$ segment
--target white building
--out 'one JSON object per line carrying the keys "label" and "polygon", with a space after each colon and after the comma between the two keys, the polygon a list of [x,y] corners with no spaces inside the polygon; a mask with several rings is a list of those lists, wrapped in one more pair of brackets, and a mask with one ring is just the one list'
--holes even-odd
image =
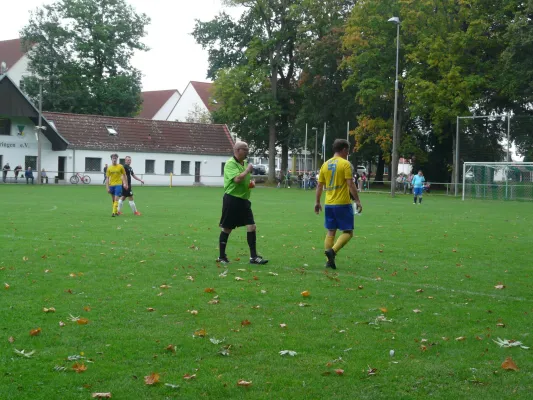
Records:
{"label": "white building", "polygon": [[0,41],[0,64],[5,63],[6,71],[0,71],[0,74],[5,73],[19,88],[23,77],[29,75],[28,68],[29,59],[22,49],[22,40],[20,39],[16,39]]}
{"label": "white building", "polygon": [[151,119],[156,120],[169,120],[170,115],[176,106],[181,97],[181,95],[177,89],[173,89],[171,90],[147,91],[141,92],[142,102],[143,100],[142,108],[137,118]]}
{"label": "white building", "polygon": [[[45,112],[42,125],[46,128],[41,136],[41,167],[47,171],[49,182],[67,183],[73,174],[89,175],[93,184],[103,184],[103,167],[110,162],[110,153],[118,153],[121,159],[130,154],[135,174],[143,177],[147,184],[169,185],[171,173],[174,185],[223,185],[223,165],[232,155],[233,141],[226,126],[215,124],[199,124],[143,119]],[[19,163],[25,169],[30,165],[33,170],[37,169],[38,144],[37,140],[38,110],[8,76],[0,74],[0,165],[10,164],[12,171]],[[13,171],[7,175],[13,179]]]}
{"label": "white building", "polygon": [[167,119],[169,121],[185,121],[189,113],[199,110],[200,112],[210,113],[216,109],[216,99],[212,98],[213,83],[191,81],[187,86],[183,92],[180,99],[172,110]]}

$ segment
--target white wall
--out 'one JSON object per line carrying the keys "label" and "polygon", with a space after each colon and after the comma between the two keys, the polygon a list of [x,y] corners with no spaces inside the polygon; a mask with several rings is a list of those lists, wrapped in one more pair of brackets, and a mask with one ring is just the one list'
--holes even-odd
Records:
{"label": "white wall", "polygon": [[[173,185],[193,185],[195,181],[195,162],[201,162],[200,169],[200,184],[218,186],[223,186],[223,177],[221,173],[221,164],[227,161],[232,155],[222,156],[195,154],[180,154],[141,152],[118,152],[120,159],[128,155],[132,157],[132,167],[136,175],[145,181],[146,185],[170,185],[170,175],[165,173],[165,159],[174,161]],[[106,163],[110,164],[110,155],[114,152],[108,151],[74,150],[70,149],[63,151],[53,151],[50,142],[42,134],[42,163],[41,167],[46,169],[50,184],[54,181],[58,168],[58,156],[66,157],[65,164],[65,180],[68,182],[74,171],[91,176],[91,184],[103,184],[103,168]],[[4,135],[0,136],[0,155],[2,155],[2,166],[9,162],[12,170],[18,165],[25,166],[25,156],[37,156],[38,146],[35,134],[35,126],[29,118],[12,118],[11,123],[11,136]],[[85,171],[86,157],[101,158],[100,171]],[[145,169],[145,160],[155,160],[155,170],[153,174],[146,174]],[[181,175],[181,161],[189,161],[189,175]],[[19,135],[17,125],[24,125],[24,135]],[[12,171],[7,176],[14,177]]]}
{"label": "white wall", "polygon": [[167,120],[172,121],[178,120],[184,122],[190,111],[195,110],[195,105],[196,105],[207,112],[209,111],[194,88],[190,83],[183,93],[175,108],[167,119]]}
{"label": "white wall", "polygon": [[164,105],[158,111],[152,119],[155,120],[167,120],[171,112],[175,107],[181,97],[181,95],[176,91]]}
{"label": "white wall", "polygon": [[28,57],[25,55],[20,59],[12,66],[8,66],[8,70],[6,75],[10,77],[18,88],[20,86],[20,82],[23,76],[30,75],[28,71],[28,65],[29,61]]}

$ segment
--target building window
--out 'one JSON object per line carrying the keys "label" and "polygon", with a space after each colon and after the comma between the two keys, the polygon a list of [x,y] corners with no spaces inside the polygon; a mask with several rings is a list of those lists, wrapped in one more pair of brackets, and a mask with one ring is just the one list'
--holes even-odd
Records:
{"label": "building window", "polygon": [[190,162],[188,161],[182,161],[181,164],[181,175],[190,175]]}
{"label": "building window", "polygon": [[123,165],[123,166],[127,165],[125,163],[125,158],[120,158],[119,160],[119,164]]}
{"label": "building window", "polygon": [[0,119],[0,135],[11,135],[11,124],[9,119]]}
{"label": "building window", "polygon": [[118,131],[116,130],[114,126],[110,125],[106,125],[106,128],[109,134],[110,135],[114,136],[118,135]]}
{"label": "building window", "polygon": [[85,171],[88,172],[95,172],[93,171],[100,172],[102,169],[101,165],[102,159],[100,158],[94,158],[86,157],[85,160]]}
{"label": "building window", "polygon": [[151,174],[155,173],[155,160],[145,160],[145,173],[149,174],[150,172]]}
{"label": "building window", "polygon": [[165,174],[169,174],[174,173],[174,161],[170,160],[166,160],[165,163]]}
{"label": "building window", "polygon": [[221,176],[225,175],[224,174],[225,162],[222,162],[221,165]]}
{"label": "building window", "polygon": [[31,167],[34,172],[37,168],[37,156],[25,156],[25,169],[26,171],[28,167]]}

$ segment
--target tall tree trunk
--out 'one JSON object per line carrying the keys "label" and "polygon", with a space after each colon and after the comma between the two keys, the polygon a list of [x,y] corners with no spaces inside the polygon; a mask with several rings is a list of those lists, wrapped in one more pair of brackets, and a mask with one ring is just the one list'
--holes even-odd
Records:
{"label": "tall tree trunk", "polygon": [[281,155],[281,171],[284,171],[285,174],[289,168],[290,170],[288,157],[289,149],[288,145],[286,141],[284,141],[281,146],[282,150]]}
{"label": "tall tree trunk", "polygon": [[[276,118],[272,111],[269,117],[269,166],[268,183],[273,184],[275,183],[275,168],[276,146],[277,139],[276,124]],[[277,98],[277,64],[274,59],[274,55],[271,51],[270,56],[271,75],[270,77],[271,93],[273,101],[275,102]]]}
{"label": "tall tree trunk", "polygon": [[383,155],[382,151],[380,151],[378,159],[378,162],[376,170],[375,181],[383,181],[384,169],[385,163],[383,159]]}

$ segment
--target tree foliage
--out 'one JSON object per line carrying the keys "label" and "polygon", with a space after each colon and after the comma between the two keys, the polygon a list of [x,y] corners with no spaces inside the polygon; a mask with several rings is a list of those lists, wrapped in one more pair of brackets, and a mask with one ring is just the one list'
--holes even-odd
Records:
{"label": "tree foliage", "polygon": [[149,19],[145,14],[138,14],[124,0],[61,0],[49,5],[44,5],[33,12],[28,23],[20,32],[29,57],[29,69],[33,75],[24,79],[24,89],[30,97],[37,99],[39,83],[43,85],[43,108],[50,111],[120,116],[134,116],[140,108],[141,75],[139,71],[132,67],[130,62],[135,50],[148,50],[142,42]]}

